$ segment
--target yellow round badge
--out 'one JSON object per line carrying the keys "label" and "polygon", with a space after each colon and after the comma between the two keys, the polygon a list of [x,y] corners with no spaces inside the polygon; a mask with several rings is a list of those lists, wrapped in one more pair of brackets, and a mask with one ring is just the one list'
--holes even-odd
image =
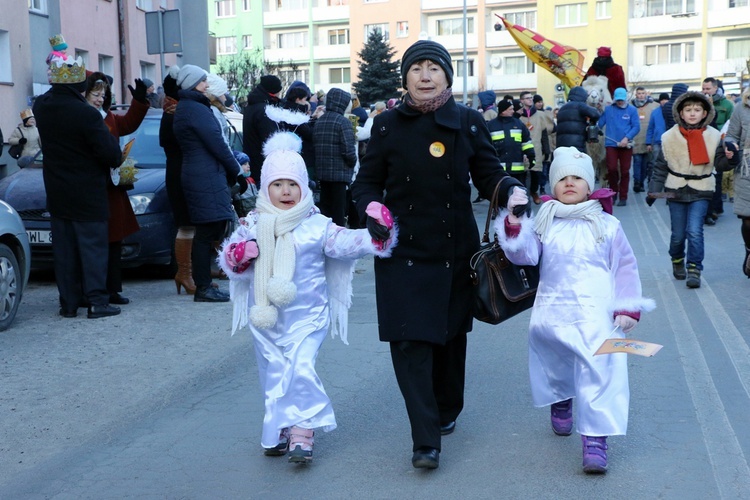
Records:
{"label": "yellow round badge", "polygon": [[442,157],[445,153],[445,146],[440,142],[433,142],[429,147],[429,151],[432,156],[438,158]]}

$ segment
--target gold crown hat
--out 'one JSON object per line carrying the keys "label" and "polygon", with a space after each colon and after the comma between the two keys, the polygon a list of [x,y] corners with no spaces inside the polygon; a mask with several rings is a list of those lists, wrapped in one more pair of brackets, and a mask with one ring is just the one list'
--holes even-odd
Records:
{"label": "gold crown hat", "polygon": [[72,64],[64,61],[58,58],[53,60],[50,64],[50,68],[49,83],[54,84],[73,84],[82,82],[86,80],[86,71],[84,63],[80,55]]}
{"label": "gold crown hat", "polygon": [[60,51],[64,50],[68,48],[68,46],[62,34],[57,34],[49,38],[49,42],[51,46],[54,51]]}
{"label": "gold crown hat", "polygon": [[22,120],[25,120],[34,116],[31,108],[27,108],[20,112],[20,116]]}

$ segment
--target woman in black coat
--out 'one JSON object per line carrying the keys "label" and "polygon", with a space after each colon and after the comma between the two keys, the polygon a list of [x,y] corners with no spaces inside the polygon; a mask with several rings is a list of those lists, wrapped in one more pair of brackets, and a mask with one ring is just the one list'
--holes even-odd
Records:
{"label": "woman in black coat", "polygon": [[507,175],[499,163],[482,114],[454,102],[451,91],[453,72],[450,55],[442,45],[431,41],[418,41],[407,50],[402,60],[401,74],[408,93],[402,105],[375,118],[368,148],[352,190],[361,218],[366,221],[365,209],[372,202],[382,202],[390,209],[399,226],[399,242],[390,259],[375,259],[376,290],[380,339],[390,343],[393,366],[407,408],[412,430],[414,468],[434,468],[438,466],[442,435],[452,432],[463,404],[466,345],[466,333],[472,329],[472,290],[469,261],[479,246],[479,235],[471,204],[470,176],[483,198],[490,198],[496,185],[500,183],[500,201],[505,206],[510,191],[521,184]]}
{"label": "woman in black coat", "polygon": [[208,87],[206,83],[206,72],[197,66],[185,65],[180,70],[177,83],[181,88],[173,122],[173,130],[183,156],[181,180],[190,219],[196,228],[192,248],[192,273],[196,288],[194,298],[195,302],[225,302],[230,299],[227,294],[211,286],[210,266],[212,257],[213,242],[222,240],[228,222],[234,220],[235,213],[231,203],[230,186],[235,184],[241,168],[224,141],[220,127],[210,108],[210,102],[205,93]]}

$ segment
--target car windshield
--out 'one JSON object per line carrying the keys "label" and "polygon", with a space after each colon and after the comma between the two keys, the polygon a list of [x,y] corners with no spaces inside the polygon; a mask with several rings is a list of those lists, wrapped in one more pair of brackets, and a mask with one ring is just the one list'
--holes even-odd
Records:
{"label": "car windshield", "polygon": [[160,116],[154,118],[150,117],[146,117],[139,128],[132,134],[121,137],[120,141],[121,147],[135,137],[135,140],[128,156],[135,160],[137,167],[146,169],[153,168],[165,168],[166,162],[166,157],[163,149],[159,143]]}

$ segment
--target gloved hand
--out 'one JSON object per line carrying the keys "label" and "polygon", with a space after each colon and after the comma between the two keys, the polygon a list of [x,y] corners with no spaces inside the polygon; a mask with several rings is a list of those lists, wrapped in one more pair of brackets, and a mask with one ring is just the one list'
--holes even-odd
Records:
{"label": "gloved hand", "polygon": [[249,185],[247,179],[243,174],[239,174],[237,177],[236,182],[238,184],[239,188],[239,195],[244,194],[247,190]]}
{"label": "gloved hand", "polygon": [[392,215],[386,206],[374,201],[369,203],[366,210],[367,218],[366,222],[368,231],[375,244],[378,249],[383,250],[391,236],[391,230],[394,225]]}
{"label": "gloved hand", "polygon": [[614,321],[614,325],[618,326],[622,329],[623,333],[628,333],[634,329],[638,322],[638,321],[631,317],[626,315],[617,315]]}
{"label": "gloved hand", "polygon": [[369,216],[368,215],[366,224],[369,233],[373,240],[382,242],[387,240],[390,235],[390,233],[387,227],[378,223],[377,220]]}
{"label": "gloved hand", "polygon": [[508,202],[506,207],[511,214],[516,217],[520,217],[524,213],[530,212],[530,208],[528,192],[525,188],[517,186],[513,186],[508,193]]}
{"label": "gloved hand", "polygon": [[19,145],[23,145],[27,143],[27,138],[23,137],[19,139],[18,143]]}
{"label": "gloved hand", "polygon": [[178,92],[179,88],[176,81],[172,76],[168,75],[164,80],[163,84],[164,94],[175,99],[179,98],[177,92]]}
{"label": "gloved hand", "polygon": [[259,249],[256,240],[253,239],[231,244],[223,250],[225,262],[235,273],[243,273],[253,262],[259,256]]}
{"label": "gloved hand", "polygon": [[656,200],[656,198],[652,196],[648,195],[647,195],[645,199],[646,203],[649,207],[653,205]]}
{"label": "gloved hand", "polygon": [[148,104],[147,97],[146,99],[147,88],[144,82],[140,79],[136,78],[135,81],[135,89],[131,85],[127,85],[132,95],[133,99],[145,104]]}

